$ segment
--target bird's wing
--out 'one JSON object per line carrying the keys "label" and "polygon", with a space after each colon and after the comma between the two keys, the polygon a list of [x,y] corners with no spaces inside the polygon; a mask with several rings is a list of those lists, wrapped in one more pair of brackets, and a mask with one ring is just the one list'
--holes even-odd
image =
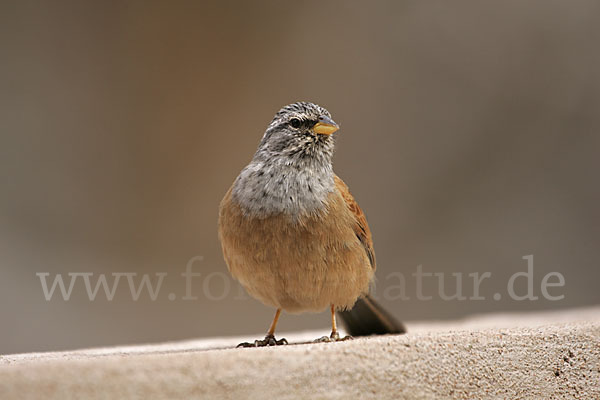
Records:
{"label": "bird's wing", "polygon": [[363,246],[365,250],[373,270],[375,270],[376,266],[375,252],[374,251],[372,237],[366,218],[363,212],[356,201],[351,194],[346,184],[336,175],[334,175],[335,186],[342,196],[348,208],[354,217],[355,220],[354,231],[357,237]]}

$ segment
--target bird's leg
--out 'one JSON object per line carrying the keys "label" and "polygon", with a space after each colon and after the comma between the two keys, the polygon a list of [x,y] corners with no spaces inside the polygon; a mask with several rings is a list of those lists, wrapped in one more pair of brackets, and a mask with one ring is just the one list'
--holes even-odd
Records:
{"label": "bird's leg", "polygon": [[252,343],[246,342],[241,343],[236,347],[263,347],[268,346],[283,345],[288,344],[287,340],[283,338],[277,341],[274,334],[279,317],[281,313],[281,309],[277,309],[276,313],[267,334],[263,340],[256,340]]}
{"label": "bird's leg", "polygon": [[288,344],[287,340],[283,338],[279,340],[276,340],[274,335],[276,327],[279,317],[281,313],[281,308],[277,309],[277,310],[271,325],[265,337],[265,341],[268,341],[268,345],[279,345]]}
{"label": "bird's leg", "polygon": [[339,333],[337,330],[336,318],[335,313],[335,307],[333,304],[330,306],[331,316],[332,331],[329,337],[325,336],[322,337],[316,340],[316,342],[326,342],[343,341],[353,339],[351,336],[346,336],[342,338],[340,338]]}
{"label": "bird's leg", "polygon": [[333,303],[330,308],[331,313],[331,317],[332,331],[330,335],[330,339],[335,340],[339,340],[339,334],[337,330],[337,323],[336,325],[335,309]]}

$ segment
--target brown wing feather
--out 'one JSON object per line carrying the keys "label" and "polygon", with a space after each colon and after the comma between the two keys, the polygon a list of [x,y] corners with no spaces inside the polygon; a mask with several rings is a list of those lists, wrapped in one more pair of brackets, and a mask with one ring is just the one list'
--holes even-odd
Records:
{"label": "brown wing feather", "polygon": [[335,174],[334,179],[337,190],[340,192],[348,208],[354,216],[356,222],[354,229],[356,235],[362,244],[366,252],[373,270],[376,268],[376,262],[371,233],[365,216],[358,204],[351,194],[346,184]]}

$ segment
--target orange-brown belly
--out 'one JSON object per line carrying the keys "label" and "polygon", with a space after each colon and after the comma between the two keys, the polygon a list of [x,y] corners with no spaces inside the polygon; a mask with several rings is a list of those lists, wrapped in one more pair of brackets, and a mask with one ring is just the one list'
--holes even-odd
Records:
{"label": "orange-brown belly", "polygon": [[264,218],[250,218],[244,215],[239,206],[232,201],[229,191],[221,204],[219,223],[219,232],[225,260],[233,277],[241,283],[250,295],[273,307],[282,308],[288,312],[321,311],[332,304],[339,308],[351,307],[359,295],[367,292],[373,273],[366,253],[352,228],[351,216],[347,210],[342,198],[336,192],[330,195],[327,208],[318,215],[304,216],[297,220],[281,214]]}

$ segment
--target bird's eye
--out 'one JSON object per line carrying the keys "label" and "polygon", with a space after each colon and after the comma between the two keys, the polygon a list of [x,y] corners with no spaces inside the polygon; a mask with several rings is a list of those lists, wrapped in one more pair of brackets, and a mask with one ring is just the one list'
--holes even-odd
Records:
{"label": "bird's eye", "polygon": [[299,128],[301,124],[300,120],[296,118],[294,118],[290,120],[290,125],[294,128]]}

